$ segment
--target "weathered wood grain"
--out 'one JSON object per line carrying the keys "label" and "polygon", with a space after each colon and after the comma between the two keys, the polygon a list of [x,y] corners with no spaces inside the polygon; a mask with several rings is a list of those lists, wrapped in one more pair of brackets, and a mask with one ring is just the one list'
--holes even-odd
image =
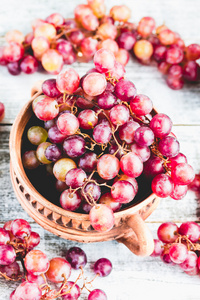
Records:
{"label": "weathered wood grain", "polygon": [[[86,274],[90,279],[93,275],[90,269],[94,261],[101,257],[110,258],[113,264],[113,272],[106,278],[99,278],[94,283],[94,288],[102,288],[107,294],[109,300],[130,300],[135,299],[146,300],[147,296],[151,300],[166,299],[195,300],[199,299],[199,276],[191,277],[186,274],[177,266],[166,265],[158,258],[139,258],[131,254],[125,246],[114,241],[90,244],[78,244],[74,242],[64,240],[46,231],[34,222],[22,208],[16,199],[11,185],[9,171],[9,152],[8,145],[10,126],[0,125],[0,228],[8,219],[24,218],[31,222],[33,230],[39,232],[41,239],[39,249],[43,250],[50,258],[57,256],[65,256],[66,250],[73,246],[81,246],[88,256],[88,264],[86,268]],[[181,151],[187,155],[189,162],[194,168],[196,172],[200,172],[200,152],[199,148],[200,142],[200,84],[185,86],[184,90],[174,91],[169,89],[161,75],[155,67],[143,66],[131,60],[126,68],[127,78],[131,79],[135,84],[139,93],[144,93],[152,99],[158,111],[168,114],[175,124],[183,124],[187,126],[174,126],[173,131],[177,136],[181,145]],[[109,8],[118,4],[128,4],[132,11],[132,20],[138,22],[140,18],[146,15],[153,16],[159,25],[164,22],[171,28],[180,33],[187,44],[194,42],[200,43],[199,28],[200,24],[199,17],[200,2],[196,0],[174,0],[164,1],[156,0],[148,1],[144,0],[136,1],[118,1],[110,0],[105,2]],[[18,29],[25,33],[31,31],[30,22],[36,18],[43,18],[56,11],[67,17],[71,17],[75,6],[85,1],[81,0],[68,1],[56,0],[36,0],[32,1],[20,0],[0,0],[0,35],[4,35],[9,29]],[[9,75],[6,68],[0,66],[0,101],[4,102],[6,107],[6,116],[3,122],[7,124],[12,124],[20,109],[30,97],[30,90],[35,81],[52,77],[53,76],[41,73],[27,75],[13,76]],[[181,201],[175,201],[171,199],[162,199],[160,205],[146,221],[155,239],[158,226],[165,221],[174,221],[178,224],[186,220],[199,221],[200,215],[200,197],[191,192]],[[8,300],[11,292],[17,285],[0,279],[0,300]],[[82,76],[93,64],[80,64],[76,63],[73,66]],[[79,300],[87,300],[87,293],[84,293]],[[76,271],[71,279],[75,279]]]}

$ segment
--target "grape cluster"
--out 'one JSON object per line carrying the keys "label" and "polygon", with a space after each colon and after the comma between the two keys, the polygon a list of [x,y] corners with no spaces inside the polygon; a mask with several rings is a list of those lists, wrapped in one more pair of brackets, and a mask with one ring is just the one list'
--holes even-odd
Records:
{"label": "grape cluster", "polygon": [[[94,263],[93,270],[96,276],[90,281],[86,278],[85,278],[83,269],[87,262],[87,257],[84,251],[78,247],[71,247],[66,253],[66,259],[60,257],[56,257],[49,260],[46,255],[46,254],[39,250],[34,249],[40,242],[40,238],[39,234],[31,230],[30,224],[25,219],[16,219],[16,220],[6,222],[2,228],[0,228],[0,276],[8,280],[17,281],[21,280],[22,282],[12,293],[10,296],[10,300],[52,300],[60,297],[64,300],[77,300],[84,288],[89,291],[88,300],[106,300],[107,298],[105,292],[99,289],[92,289],[92,283],[97,276],[104,277],[109,275],[112,270],[112,263],[106,258],[101,258]],[[75,282],[69,281],[68,280],[73,269],[77,270],[80,269],[80,273]],[[59,284],[59,288],[52,288],[48,283]],[[83,283],[81,289],[77,283],[81,279]],[[18,261],[20,261],[23,272],[20,268]]]}
{"label": "grape cluster", "polygon": [[136,87],[132,82],[124,78],[124,70],[121,64],[116,62],[114,55],[109,50],[99,49],[94,56],[95,69],[90,70],[80,79],[78,73],[71,68],[60,73],[56,79],[47,79],[42,86],[42,94],[38,92],[34,97],[32,104],[33,112],[38,119],[44,122],[44,128],[40,126],[33,126],[28,129],[27,136],[33,150],[26,151],[21,158],[25,169],[36,169],[40,164],[47,165],[48,173],[55,177],[56,181],[55,185],[57,190],[61,193],[59,201],[62,208],[71,211],[83,211],[89,214],[91,224],[96,231],[109,231],[114,225],[114,212],[118,211],[122,206],[133,201],[138,191],[138,183],[136,179],[142,176],[151,180],[152,191],[159,197],[163,198],[169,196],[176,200],[180,199],[187,193],[187,185],[194,180],[194,172],[192,168],[187,162],[185,155],[179,152],[180,145],[175,136],[171,133],[172,121],[167,115],[159,113],[151,116],[153,105],[149,97],[136,93]]}
{"label": "grape cluster", "polygon": [[167,222],[160,225],[157,232],[158,238],[154,240],[154,250],[151,256],[160,256],[163,262],[170,264],[175,264],[179,265],[182,270],[189,275],[195,275],[199,274],[200,266],[200,259],[199,255],[200,245],[200,227],[197,223],[193,222],[188,222],[182,223],[179,228],[175,223]]}
{"label": "grape cluster", "polygon": [[136,59],[143,64],[149,64],[154,61],[158,64],[158,69],[161,73],[166,75],[166,81],[169,87],[175,90],[181,89],[184,85],[184,81],[197,82],[200,78],[200,65],[196,62],[200,57],[200,44],[193,44],[186,46],[179,34],[169,29],[166,25],[156,26],[155,20],[151,17],[143,17],[138,24],[129,22],[131,15],[130,9],[126,5],[113,6],[107,16],[104,0],[88,0],[86,4],[81,4],[76,7],[74,11],[74,19],[66,19],[61,15],[57,13],[53,13],[44,20],[40,19],[36,19],[32,24],[33,31],[29,33],[25,36],[17,30],[9,31],[5,37],[8,43],[5,47],[0,49],[0,65],[7,65],[8,71],[13,75],[18,75],[21,71],[28,74],[35,72],[40,67],[52,74],[57,74],[61,71],[63,64],[73,64],[76,60],[83,61],[87,61],[91,60],[96,51],[101,48],[109,50],[115,55],[116,60],[124,66],[129,62],[129,53],[133,54]]}

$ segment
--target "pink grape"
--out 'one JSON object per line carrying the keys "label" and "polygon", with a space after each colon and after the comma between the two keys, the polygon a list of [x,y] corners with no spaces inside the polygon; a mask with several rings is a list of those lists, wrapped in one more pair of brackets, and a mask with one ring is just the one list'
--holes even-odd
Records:
{"label": "pink grape", "polygon": [[140,94],[138,94],[130,101],[130,105],[132,112],[139,116],[143,115],[147,115],[148,114],[152,111],[153,105],[153,104],[150,98],[144,95]]}
{"label": "pink grape", "polygon": [[139,145],[135,143],[131,145],[131,151],[141,158],[142,162],[145,162],[150,158],[151,152],[149,148],[150,147],[144,146],[139,146]]}
{"label": "pink grape", "polygon": [[60,72],[58,76],[57,75],[56,83],[58,90],[62,93],[72,94],[78,89],[80,80],[78,73],[73,69],[72,68],[68,68],[67,70]]}
{"label": "pink grape", "polygon": [[70,263],[70,264],[72,268],[77,270],[81,268],[81,267],[84,268],[87,263],[87,257],[85,253],[81,248],[77,247],[72,247],[67,251],[66,256],[67,261]]}
{"label": "pink grape", "polygon": [[186,50],[186,57],[188,61],[194,61],[200,58],[200,45],[198,44],[190,44],[190,45],[186,47],[185,52]]}
{"label": "pink grape", "polygon": [[100,204],[93,206],[89,214],[90,222],[93,228],[98,231],[102,232],[106,232],[112,229],[114,225],[114,216],[113,212],[111,208],[104,204]]}
{"label": "pink grape", "polygon": [[84,38],[85,37],[83,33],[81,33],[83,32],[77,29],[76,31],[72,31],[69,35],[69,40],[72,42],[70,43],[77,45],[75,46],[80,46],[80,45]]}
{"label": "pink grape", "polygon": [[86,60],[90,60],[97,50],[98,42],[97,40],[91,37],[86,37],[81,41],[80,46],[80,48],[82,53]]}
{"label": "pink grape", "polygon": [[90,14],[83,16],[81,19],[81,23],[82,27],[89,31],[94,31],[98,28],[99,24],[99,22],[96,16],[92,14]]}
{"label": "pink grape", "polygon": [[187,185],[191,183],[194,179],[195,178],[195,174],[193,168],[189,164],[185,163],[178,163],[171,171],[171,176],[174,183],[181,185]]}
{"label": "pink grape", "polygon": [[140,35],[144,38],[146,38],[151,34],[154,29],[156,24],[155,25],[155,20],[153,18],[149,17],[143,17],[140,21],[138,25],[138,26],[137,30]]}
{"label": "pink grape", "polygon": [[18,61],[23,57],[24,53],[24,48],[21,44],[14,42],[9,42],[9,44],[4,47],[3,51],[3,55],[6,61],[10,62],[14,62]]}
{"label": "pink grape", "polygon": [[154,239],[154,250],[151,255],[152,257],[156,257],[161,255],[163,251],[163,244],[160,240],[156,239]]}
{"label": "pink grape", "polygon": [[164,243],[174,243],[178,236],[178,226],[174,223],[171,222],[167,222],[160,225],[157,231],[158,239]]}
{"label": "pink grape", "polygon": [[120,164],[118,159],[113,155],[109,154],[103,154],[99,159],[97,163],[97,171],[100,177],[106,180],[109,180],[114,178],[118,173],[120,168]]}
{"label": "pink grape", "polygon": [[47,97],[44,98],[37,102],[34,108],[34,112],[37,117],[38,118],[43,121],[46,121],[54,119],[58,114],[59,112],[58,104],[57,101],[51,98]]}
{"label": "pink grape", "polygon": [[5,115],[5,107],[3,103],[1,101],[0,104],[0,122],[4,119]]}
{"label": "pink grape", "polygon": [[129,102],[131,99],[135,97],[136,93],[136,88],[134,84],[130,81],[126,80],[120,80],[115,86],[115,94],[120,100]]}
{"label": "pink grape", "polygon": [[85,172],[90,173],[96,168],[97,162],[97,155],[93,152],[88,152],[86,153],[80,158],[78,163],[79,167],[85,171]]}
{"label": "pink grape", "polygon": [[179,143],[177,139],[171,136],[168,136],[161,139],[158,144],[158,149],[161,153],[163,155],[170,158],[171,157],[176,157],[174,156],[178,155],[180,147]]}
{"label": "pink grape", "polygon": [[37,276],[27,273],[27,280],[28,282],[32,282],[38,284],[39,286],[45,284],[45,281],[42,275],[39,275]]}
{"label": "pink grape", "polygon": [[160,257],[163,262],[167,264],[173,264],[173,263],[168,253],[167,252],[166,254],[164,249]]}
{"label": "pink grape", "polygon": [[100,199],[99,202],[99,204],[105,204],[110,207],[113,211],[114,212],[115,212],[119,211],[122,205],[121,203],[115,201],[111,194],[111,193],[108,192],[108,193],[103,194]]}
{"label": "pink grape", "polygon": [[188,254],[186,260],[182,263],[180,265],[181,269],[184,269],[182,270],[189,272],[187,271],[191,271],[197,266],[197,262],[198,258],[196,253],[192,251],[188,251]]}
{"label": "pink grape", "polygon": [[137,128],[134,134],[134,139],[136,143],[140,146],[150,146],[154,141],[154,134],[152,130],[148,127],[146,126],[142,126],[138,128]]}
{"label": "pink grape", "polygon": [[26,269],[29,273],[36,276],[46,272],[48,270],[49,266],[49,261],[46,255],[42,251],[38,250],[31,250],[25,257],[24,262]]}
{"label": "pink grape", "polygon": [[117,43],[115,43],[117,42],[111,39],[107,39],[103,41],[101,41],[98,45],[98,49],[104,49],[110,51],[114,54],[116,55],[117,51],[118,53],[119,48]]}
{"label": "pink grape", "polygon": [[20,238],[22,239],[26,237],[29,237],[31,233],[31,227],[30,225],[26,220],[22,219],[17,219],[13,221],[11,226],[11,230],[12,234],[18,238]]}
{"label": "pink grape", "polygon": [[180,227],[179,228],[179,234],[186,236],[190,239],[190,241],[194,243],[198,241],[200,237],[200,227],[197,223],[190,221],[191,222],[187,221],[189,222],[182,223]]}
{"label": "pink grape", "polygon": [[29,55],[27,56],[25,56],[22,60],[20,64],[21,71],[27,74],[31,74],[37,71],[38,69],[38,62],[33,56]]}
{"label": "pink grape", "polygon": [[47,278],[52,282],[57,283],[58,283],[62,282],[64,278],[63,275],[64,274],[66,279],[68,279],[70,277],[71,273],[71,266],[69,262],[63,258],[60,257],[56,257],[52,259],[51,258],[49,268],[46,273]]}
{"label": "pink grape", "polygon": [[181,185],[173,184],[173,189],[171,195],[170,193],[170,197],[176,200],[179,200],[183,198],[186,194],[188,189],[187,185]]}
{"label": "pink grape", "polygon": [[111,190],[111,194],[113,198],[116,202],[123,203],[128,203],[133,200],[136,194],[135,190],[132,184],[129,182],[125,180],[122,180],[115,182],[112,186]]}
{"label": "pink grape", "polygon": [[31,250],[37,246],[40,242],[40,235],[36,232],[34,232],[32,231],[29,237],[26,241],[27,247],[30,251]]}
{"label": "pink grape", "polygon": [[95,126],[96,126],[98,122],[98,118],[94,111],[92,110],[87,109],[82,111],[81,111],[78,116],[78,119],[80,124],[80,128],[86,129],[87,130],[91,129]]}
{"label": "pink grape", "polygon": [[[110,76],[115,79],[120,80],[124,78],[125,72],[126,72],[124,67],[125,63],[123,64],[117,60],[116,60],[114,66],[114,67],[110,72]],[[115,58],[117,59],[117,57]]]}
{"label": "pink grape", "polygon": [[16,258],[16,254],[14,249],[11,245],[5,244],[1,244],[0,247],[0,265],[8,265],[12,264],[15,260]]}
{"label": "pink grape", "polygon": [[166,46],[162,45],[159,45],[155,47],[153,55],[154,59],[158,62],[163,62],[161,61],[165,60],[167,50]]}
{"label": "pink grape", "polygon": [[107,300],[107,297],[105,293],[103,293],[105,292],[99,289],[93,289],[95,290],[91,291],[88,297],[88,300]]}
{"label": "pink grape", "polygon": [[136,194],[138,191],[138,185],[137,181],[134,177],[130,177],[122,173],[121,175],[120,173],[120,176],[114,180],[114,184],[116,181],[124,180],[130,182],[133,186]]}
{"label": "pink grape", "polygon": [[85,77],[82,84],[84,92],[88,95],[91,96],[97,96],[101,94],[105,91],[107,84],[106,79],[104,75],[96,72],[92,72],[85,76]]}
{"label": "pink grape", "polygon": [[69,137],[68,137],[64,140],[63,147],[63,149],[68,156],[72,158],[75,158],[80,156],[84,154],[86,150],[85,145],[86,147],[86,143],[84,139],[84,138],[78,135],[73,135]]}
{"label": "pink grape", "polygon": [[132,50],[133,47],[136,42],[136,38],[134,34],[130,32],[122,32],[124,33],[120,34],[117,40],[117,42],[120,48],[121,48],[125,49],[129,51]]}
{"label": "pink grape", "polygon": [[48,79],[44,81],[42,85],[42,92],[48,97],[53,98],[58,97],[62,94],[61,93],[58,89],[56,85],[56,79]]}
{"label": "pink grape", "polygon": [[81,193],[84,198],[85,198],[84,192],[87,196],[87,197],[91,203],[98,201],[98,199],[99,199],[101,195],[101,191],[100,186],[99,186],[96,184],[92,182],[90,183],[89,183],[85,186],[84,191],[85,192],[81,191],[83,192]]}
{"label": "pink grape", "polygon": [[77,300],[79,297],[81,293],[80,287],[76,284],[73,283],[75,282],[69,281],[68,281],[66,286],[61,290],[62,299],[65,300]]}
{"label": "pink grape", "polygon": [[22,159],[22,161],[24,168],[29,169],[33,169],[37,168],[40,164],[40,162],[37,157],[36,155],[36,151],[32,150],[31,151],[27,151],[23,154]]}
{"label": "pink grape", "polygon": [[97,97],[98,100],[98,104],[100,108],[105,109],[110,109],[117,104],[117,99],[115,95],[106,89],[102,94]]}
{"label": "pink grape", "polygon": [[0,245],[7,244],[8,241],[9,243],[10,239],[9,232],[3,228],[0,228]]}
{"label": "pink grape", "polygon": [[153,193],[154,193],[159,197],[163,198],[167,197],[172,193],[173,189],[173,182],[171,178],[166,174],[158,174],[158,175],[154,177],[152,182],[151,186]]}
{"label": "pink grape", "polygon": [[132,120],[129,121],[120,127],[119,132],[119,136],[121,140],[127,142],[125,143],[130,144],[134,142],[134,135],[136,130],[140,127],[139,123],[136,122]]}
{"label": "pink grape", "polygon": [[67,185],[73,189],[75,189],[79,187],[83,186],[87,178],[87,176],[85,172],[82,169],[76,168],[74,169],[69,170],[66,176],[65,180]]}
{"label": "pink grape", "polygon": [[120,167],[122,171],[123,171],[125,175],[136,178],[137,177],[141,175],[143,170],[143,164],[141,158],[139,157],[135,154],[131,152],[123,156],[122,157],[120,161]]}
{"label": "pink grape", "polygon": [[168,135],[171,131],[172,126],[172,122],[170,118],[167,115],[159,113],[154,116],[150,122],[150,127],[153,131],[156,137],[162,138]]}
{"label": "pink grape", "polygon": [[50,15],[46,18],[46,20],[49,24],[50,23],[56,27],[59,27],[64,24],[65,20],[64,18],[61,14],[57,13],[54,13]]}
{"label": "pink grape", "polygon": [[100,277],[105,277],[109,275],[111,273],[112,269],[112,264],[109,259],[105,258],[101,258],[97,260],[94,265],[94,271],[97,275],[98,273]]}
{"label": "pink grape", "polygon": [[181,63],[182,59],[183,61],[184,54],[182,49],[176,46],[172,46],[168,48],[166,52],[166,56],[165,59],[167,63],[172,64],[177,64]]}
{"label": "pink grape", "polygon": [[[124,69],[123,74],[125,73],[124,65],[125,67],[128,62],[130,57],[129,54],[129,52],[127,50],[120,48],[119,49],[116,55],[115,54],[116,62],[123,66],[123,71]],[[119,71],[117,72],[111,72],[111,76],[115,78],[116,77],[117,79],[121,79],[125,76],[121,76],[119,77],[114,74],[115,73],[119,73]],[[116,69],[116,65],[115,63],[115,67]]]}
{"label": "pink grape", "polygon": [[75,134],[79,127],[79,122],[77,117],[71,113],[63,113],[63,114],[59,116],[57,122],[57,126],[59,130],[62,134],[68,135],[72,135]]}
{"label": "pink grape", "polygon": [[95,67],[99,72],[104,73],[108,72],[114,68],[115,60],[114,54],[110,51],[105,49],[99,49],[95,54],[93,59],[95,66]]}
{"label": "pink grape", "polygon": [[175,77],[170,75],[168,75],[166,79],[167,84],[171,89],[175,90],[179,90],[183,88],[184,82],[182,78]]}
{"label": "pink grape", "polygon": [[7,60],[5,59],[4,55],[3,51],[4,53],[4,47],[0,47],[0,65],[5,66],[8,64]]}
{"label": "pink grape", "polygon": [[42,296],[42,291],[38,285],[38,284],[30,282],[25,281],[19,285],[15,291],[14,295],[14,299],[17,300],[40,300]]}
{"label": "pink grape", "polygon": [[180,243],[175,243],[171,245],[169,249],[169,255],[172,261],[177,264],[181,264],[182,263],[187,259],[188,253],[187,247],[184,244]]}
{"label": "pink grape", "polygon": [[93,137],[96,142],[101,144],[105,144],[109,142],[111,140],[112,136],[112,132],[110,126],[106,124],[101,123],[101,124],[96,125],[93,131]]}
{"label": "pink grape", "polygon": [[15,261],[14,262],[8,265],[0,266],[0,272],[3,273],[10,278],[15,279],[17,279],[20,273],[20,268],[19,264]]}
{"label": "pink grape", "polygon": [[129,120],[130,114],[129,110],[126,106],[122,104],[118,104],[111,109],[109,114],[111,122],[115,125],[119,125],[120,126],[124,124]]}
{"label": "pink grape", "polygon": [[60,196],[60,204],[62,208],[69,211],[73,211],[77,210],[80,206],[82,201],[80,196],[78,192],[78,191],[72,193],[69,189],[65,189]]}
{"label": "pink grape", "polygon": [[147,177],[152,178],[159,174],[164,173],[165,170],[164,169],[162,160],[159,157],[153,156],[149,158],[150,159],[146,161],[144,165],[144,175]]}
{"label": "pink grape", "polygon": [[172,76],[177,78],[181,78],[183,73],[183,70],[181,66],[179,65],[175,65],[177,64],[173,65],[169,68],[168,73],[169,76]]}
{"label": "pink grape", "polygon": [[190,82],[197,82],[200,78],[200,68],[199,64],[198,64],[194,61],[190,61],[186,63],[183,69],[183,75],[184,79]]}
{"label": "pink grape", "polygon": [[172,170],[177,164],[182,163],[187,163],[187,159],[185,155],[181,153],[178,153],[175,157],[171,157],[169,162],[168,165]]}

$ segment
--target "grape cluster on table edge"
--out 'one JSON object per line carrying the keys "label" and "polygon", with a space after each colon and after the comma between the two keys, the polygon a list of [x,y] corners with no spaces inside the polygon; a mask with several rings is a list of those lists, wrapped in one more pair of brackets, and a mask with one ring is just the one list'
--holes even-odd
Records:
{"label": "grape cluster on table edge", "polygon": [[140,175],[145,176],[145,181],[152,180],[151,187],[153,192],[159,197],[163,198],[170,196],[176,200],[182,199],[187,191],[187,187],[193,180],[195,176],[193,169],[187,162],[186,156],[180,152],[179,142],[171,131],[172,127],[172,121],[167,115],[160,113],[151,116],[153,104],[150,98],[141,94],[137,94],[135,85],[130,81],[124,78],[125,71],[119,62],[116,68],[116,61],[114,55],[109,50],[101,49],[94,54],[94,68],[89,70],[81,79],[75,70],[70,68],[58,74],[57,79],[47,79],[42,86],[42,91],[36,94],[32,103],[33,112],[38,119],[44,122],[44,128],[40,126],[32,126],[27,133],[28,140],[35,149],[26,151],[21,158],[25,169],[36,169],[40,164],[47,165],[47,172],[54,176],[57,181],[55,185],[60,194],[60,204],[62,208],[71,211],[76,211],[81,207],[84,212],[89,214],[90,222],[94,229],[101,232],[110,231],[114,225],[114,212],[119,211],[122,205],[133,202],[138,190],[137,179]]}
{"label": "grape cluster on table edge", "polygon": [[[78,247],[73,247],[67,250],[66,253],[65,258],[59,257],[55,257],[50,260],[44,252],[34,249],[40,242],[40,238],[39,234],[31,230],[30,224],[25,219],[17,219],[15,220],[6,222],[2,228],[0,228],[0,276],[11,281],[19,281],[23,282],[10,294],[10,300],[52,300],[60,297],[64,300],[76,300],[80,297],[82,290],[86,289],[89,293],[88,296],[88,300],[107,300],[107,296],[103,290],[93,288],[92,283],[98,276],[103,277],[108,276],[112,270],[112,263],[106,258],[101,258],[96,261],[93,267],[94,275],[95,275],[93,279],[89,280],[85,277],[83,269],[87,263],[87,257],[84,251]],[[74,282],[69,280],[72,270],[81,270],[77,278]],[[18,262],[18,260],[21,264],[21,268]]]}
{"label": "grape cluster on table edge", "polygon": [[169,222],[164,223],[160,225],[157,231],[158,239],[154,239],[154,250],[151,256],[155,257],[159,255],[163,262],[167,264],[179,265],[182,270],[189,275],[193,276],[199,274],[200,268],[200,226],[195,222],[190,221],[182,223],[179,228],[175,223]]}
{"label": "grape cluster on table edge", "polygon": [[86,4],[81,4],[76,7],[74,11],[74,18],[65,19],[60,13],[53,13],[44,20],[38,18],[32,22],[32,31],[25,36],[19,30],[13,30],[6,33],[5,38],[7,42],[6,46],[0,48],[0,65],[7,65],[8,71],[13,75],[17,75],[23,72],[27,74],[31,74],[38,70],[45,70],[49,73],[54,74],[58,74],[61,70],[64,64],[73,64],[75,61],[86,62],[90,61],[97,50],[103,48],[112,51],[115,56],[116,60],[124,66],[128,63],[130,55],[134,56],[138,62],[147,65],[152,63],[156,63],[159,71],[165,75],[168,86],[172,89],[177,90],[183,88],[185,82],[197,82],[200,78],[200,67],[197,61],[200,57],[200,45],[195,43],[187,46],[179,34],[169,29],[166,25],[156,26],[155,20],[151,17],[144,17],[136,24],[129,21],[131,15],[131,11],[127,6],[123,5],[113,6],[107,16],[104,0],[88,0]]}

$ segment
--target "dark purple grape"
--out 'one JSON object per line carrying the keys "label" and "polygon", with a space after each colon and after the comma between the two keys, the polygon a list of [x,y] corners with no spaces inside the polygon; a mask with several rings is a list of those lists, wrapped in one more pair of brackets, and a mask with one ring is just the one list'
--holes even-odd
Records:
{"label": "dark purple grape", "polygon": [[85,140],[81,136],[75,135],[74,135],[65,139],[63,144],[63,148],[65,152],[68,156],[73,158],[78,157],[84,154],[86,150],[85,148],[86,144]]}
{"label": "dark purple grape", "polygon": [[72,268],[77,270],[78,269],[85,266],[87,262],[87,257],[85,253],[81,248],[77,247],[72,247],[67,251],[66,256],[67,261],[70,263]]}
{"label": "dark purple grape", "polygon": [[59,128],[55,125],[56,126],[52,126],[48,131],[48,136],[49,140],[53,143],[62,143],[66,137],[66,135],[61,133],[58,129]]}
{"label": "dark purple grape", "polygon": [[20,65],[18,61],[14,62],[11,62],[7,64],[7,68],[10,74],[14,75],[18,75],[22,72],[21,71]]}
{"label": "dark purple grape", "polygon": [[44,153],[45,157],[49,160],[54,162],[61,158],[62,156],[62,152],[60,148],[55,144],[53,144],[48,147],[46,149]]}
{"label": "dark purple grape", "polygon": [[112,263],[106,258],[102,258],[98,260],[97,260],[94,265],[94,271],[97,275],[98,273],[100,277],[104,277],[109,275],[112,270]]}
{"label": "dark purple grape", "polygon": [[97,155],[93,152],[88,152],[86,153],[80,158],[78,163],[79,167],[83,169],[84,171],[89,173],[93,171],[96,167],[97,163]]}
{"label": "dark purple grape", "polygon": [[56,83],[56,79],[48,79],[44,81],[42,85],[42,92],[47,96],[51,98],[59,97],[61,94],[61,93],[57,88]]}

